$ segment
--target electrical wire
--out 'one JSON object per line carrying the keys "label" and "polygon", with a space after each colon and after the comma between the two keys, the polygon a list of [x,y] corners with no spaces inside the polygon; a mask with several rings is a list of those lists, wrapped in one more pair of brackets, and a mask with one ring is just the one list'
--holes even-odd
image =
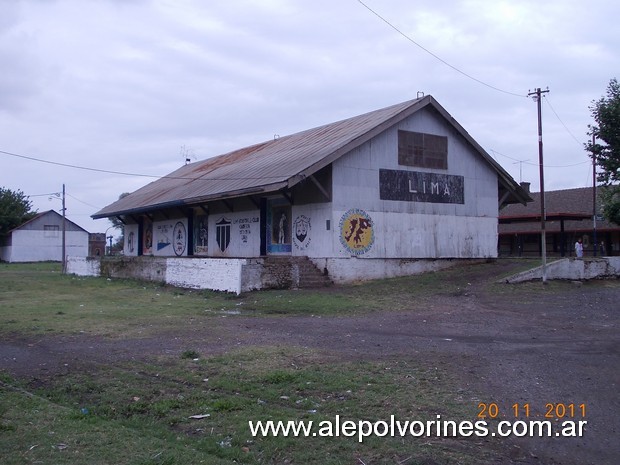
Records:
{"label": "electrical wire", "polygon": [[[489,150],[494,154],[500,155],[511,160],[529,165],[535,166],[539,166],[541,164],[533,162],[530,162],[526,160],[520,160],[516,158],[509,156],[492,149]],[[591,164],[590,160],[566,165],[553,165],[543,164],[543,168],[566,168],[583,165],[584,164]]]}
{"label": "electrical wire", "polygon": [[[43,194],[39,194],[27,195],[27,197],[46,197],[44,196],[52,197],[61,198],[59,197],[63,194],[60,192],[52,192],[54,193]],[[67,192],[66,191],[65,195],[85,205],[96,209],[101,210],[101,207],[95,206],[84,201],[79,199],[76,197]]]}
{"label": "electrical wire", "polygon": [[83,201],[68,193],[66,193],[67,196],[87,206],[94,208],[98,210],[101,210],[102,208],[88,203]]}
{"label": "electrical wire", "polygon": [[559,116],[551,104],[551,103],[547,96],[545,94],[545,101],[548,105],[549,107],[555,115],[558,120],[563,126],[569,135],[583,148],[584,146],[583,142],[580,142],[569,129]]}
{"label": "electrical wire", "polygon": [[464,76],[482,85],[499,92],[514,96],[527,98],[527,96],[522,94],[501,89],[474,77],[451,64],[417,42],[411,37],[402,31],[389,21],[361,0],[356,0],[364,7],[382,21],[406,39],[445,65]]}
{"label": "electrical wire", "polygon": [[587,180],[585,184],[585,187],[591,187],[590,181],[591,183],[592,179],[592,166],[590,165],[589,169],[588,167]]}
{"label": "electrical wire", "polygon": [[[199,180],[202,178],[177,176],[160,176],[141,173],[133,173],[95,168],[58,162],[52,161],[30,156],[22,155],[11,152],[0,150],[0,154],[4,154],[6,155],[38,162],[75,169],[111,174],[136,177],[143,177],[161,179],[194,180]],[[274,179],[280,179],[280,176],[258,176],[256,177],[210,177],[202,179],[203,180],[213,181],[218,180],[259,180],[271,178]]]}

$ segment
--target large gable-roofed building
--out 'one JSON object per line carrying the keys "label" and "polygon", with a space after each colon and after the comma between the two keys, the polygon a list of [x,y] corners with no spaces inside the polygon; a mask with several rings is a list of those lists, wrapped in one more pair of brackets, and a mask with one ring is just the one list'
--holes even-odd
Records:
{"label": "large gable-roofed building", "polygon": [[[528,202],[529,195],[430,95],[420,98],[183,166],[171,174],[151,183],[97,212],[93,218],[118,217],[125,223],[125,256],[204,257],[204,269],[221,270],[223,264],[233,263],[212,258],[236,260],[241,278],[236,290],[268,287],[274,271],[268,265],[271,257],[287,257],[288,268],[294,275],[299,268],[295,261],[306,257],[334,281],[347,281],[405,274],[443,266],[436,259],[477,259],[497,256],[497,218],[500,205]],[[172,261],[167,263],[158,274],[170,273]],[[201,271],[207,288],[209,271]],[[192,267],[188,260],[173,266]]]}

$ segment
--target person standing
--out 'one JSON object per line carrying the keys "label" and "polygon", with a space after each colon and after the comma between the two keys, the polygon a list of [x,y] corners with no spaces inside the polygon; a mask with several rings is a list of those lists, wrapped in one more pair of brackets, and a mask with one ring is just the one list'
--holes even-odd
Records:
{"label": "person standing", "polygon": [[580,237],[575,244],[575,253],[577,258],[582,258],[583,256],[583,247],[582,240]]}

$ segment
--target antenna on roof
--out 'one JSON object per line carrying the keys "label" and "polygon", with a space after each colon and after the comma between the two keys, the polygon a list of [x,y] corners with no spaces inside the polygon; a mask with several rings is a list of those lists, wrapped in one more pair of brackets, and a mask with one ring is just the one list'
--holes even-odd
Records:
{"label": "antenna on roof", "polygon": [[531,160],[527,159],[524,159],[526,160],[518,160],[512,163],[513,164],[519,163],[519,174],[520,172],[519,181],[521,184],[522,180],[522,164]]}
{"label": "antenna on roof", "polygon": [[197,159],[194,153],[193,149],[189,148],[184,145],[182,147],[181,145],[180,153],[184,160],[186,165],[190,163],[191,163],[192,159],[195,160]]}
{"label": "antenna on roof", "polygon": [[279,139],[280,137],[280,135],[278,134],[274,134],[274,140]]}
{"label": "antenna on roof", "polygon": [[418,99],[424,97],[425,95],[423,91],[418,91],[417,93],[417,97]]}

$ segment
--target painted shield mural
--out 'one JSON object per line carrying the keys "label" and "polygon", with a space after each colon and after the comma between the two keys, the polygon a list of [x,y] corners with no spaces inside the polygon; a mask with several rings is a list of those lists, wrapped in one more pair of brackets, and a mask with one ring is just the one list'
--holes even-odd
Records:
{"label": "painted shield mural", "polygon": [[186,249],[187,239],[187,233],[185,225],[181,222],[177,222],[173,229],[173,244],[175,255],[179,256],[183,255]]}
{"label": "painted shield mural", "polygon": [[230,243],[231,233],[231,221],[223,217],[216,223],[216,241],[221,252],[224,252],[228,247]]}
{"label": "painted shield mural", "polygon": [[310,242],[310,233],[311,227],[310,218],[304,215],[299,215],[295,220],[293,224],[293,241],[295,245],[298,249],[306,249]]}
{"label": "painted shield mural", "polygon": [[340,243],[351,253],[357,255],[363,254],[370,250],[374,242],[374,231],[372,219],[365,211],[358,209],[349,209],[342,217],[340,221]]}

